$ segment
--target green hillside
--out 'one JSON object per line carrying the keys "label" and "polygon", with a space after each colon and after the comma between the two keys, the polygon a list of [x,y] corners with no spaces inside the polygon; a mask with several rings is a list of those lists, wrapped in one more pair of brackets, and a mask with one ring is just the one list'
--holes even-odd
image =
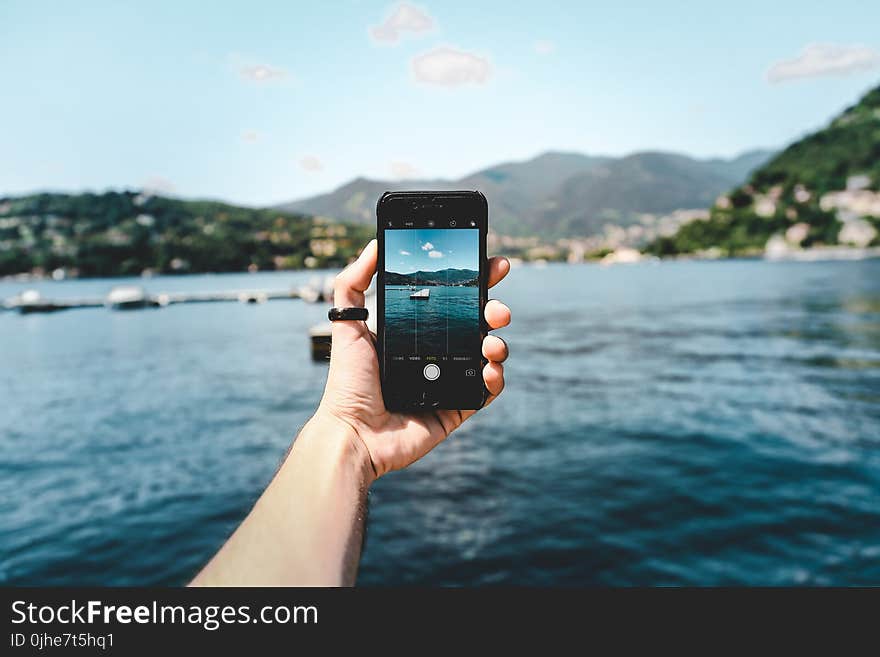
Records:
{"label": "green hillside", "polygon": [[139,275],[145,270],[174,273],[243,271],[255,267],[262,270],[298,268],[305,266],[338,266],[346,263],[370,237],[371,228],[324,224],[308,217],[274,210],[246,208],[213,201],[187,201],[144,194],[134,191],[97,194],[58,194],[46,193],[0,199],[0,275],[64,268],[77,271],[80,276]]}
{"label": "green hillside", "polygon": [[742,255],[762,251],[772,235],[783,235],[797,224],[805,237],[793,246],[806,247],[838,244],[843,215],[874,225],[877,233],[870,245],[880,245],[880,219],[876,212],[864,214],[864,203],[856,203],[855,196],[871,197],[870,192],[880,190],[880,86],[866,94],[857,104],[846,109],[825,128],[794,143],[752,174],[747,184],[736,188],[718,201],[712,209],[708,220],[687,223],[673,236],[660,238],[648,247],[648,251],[660,255],[687,253],[718,247],[723,255]]}
{"label": "green hillside", "polygon": [[848,176],[866,174],[871,178],[870,187],[876,190],[880,189],[880,85],[865,95],[859,103],[847,109],[826,128],[792,144],[770,162],[756,171],[751,180],[752,186],[759,191],[765,190],[774,185],[780,184],[789,191],[798,183],[821,194],[828,191],[845,189]]}

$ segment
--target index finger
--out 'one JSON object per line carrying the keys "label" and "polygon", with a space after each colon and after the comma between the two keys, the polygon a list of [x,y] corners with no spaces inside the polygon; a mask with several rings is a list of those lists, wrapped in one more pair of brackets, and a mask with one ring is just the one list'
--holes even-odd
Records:
{"label": "index finger", "polygon": [[488,287],[491,288],[497,284],[506,277],[510,270],[510,262],[506,257],[500,256],[496,256],[489,259],[489,266]]}

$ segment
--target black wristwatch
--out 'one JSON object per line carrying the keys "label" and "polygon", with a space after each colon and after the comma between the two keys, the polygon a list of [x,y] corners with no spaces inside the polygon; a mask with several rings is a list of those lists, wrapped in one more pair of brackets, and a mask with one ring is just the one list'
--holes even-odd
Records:
{"label": "black wristwatch", "polygon": [[366,321],[368,317],[368,309],[361,307],[349,307],[341,308],[333,307],[328,312],[328,319],[331,321],[344,321],[348,320],[361,321]]}

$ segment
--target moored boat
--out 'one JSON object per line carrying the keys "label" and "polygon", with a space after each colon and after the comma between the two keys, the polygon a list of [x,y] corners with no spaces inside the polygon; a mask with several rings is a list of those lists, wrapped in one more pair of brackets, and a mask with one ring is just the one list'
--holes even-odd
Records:
{"label": "moored boat", "polygon": [[142,287],[136,286],[115,286],[108,294],[104,303],[110,308],[116,310],[121,310],[136,309],[158,305],[158,303],[148,296]]}

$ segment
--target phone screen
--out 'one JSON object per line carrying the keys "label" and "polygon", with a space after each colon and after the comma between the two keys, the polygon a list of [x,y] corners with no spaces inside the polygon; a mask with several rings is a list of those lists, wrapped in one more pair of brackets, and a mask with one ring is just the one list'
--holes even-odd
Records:
{"label": "phone screen", "polygon": [[463,227],[414,227],[435,222],[400,222],[400,227],[384,229],[382,293],[384,316],[382,336],[386,405],[401,408],[416,406],[447,408],[477,408],[482,403],[481,320],[481,231],[478,227],[470,228],[466,220],[450,220],[453,226],[463,222]]}

